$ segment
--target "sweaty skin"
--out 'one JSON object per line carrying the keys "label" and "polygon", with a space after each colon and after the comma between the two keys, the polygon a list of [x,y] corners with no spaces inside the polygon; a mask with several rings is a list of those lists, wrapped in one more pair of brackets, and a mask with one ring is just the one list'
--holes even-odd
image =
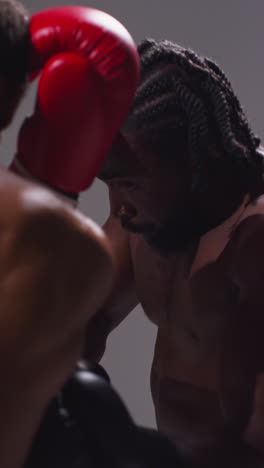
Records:
{"label": "sweaty skin", "polygon": [[[119,218],[125,209],[127,213],[136,203],[138,192],[126,189],[135,179],[136,164],[132,165],[133,175],[126,174],[123,178],[109,175],[117,166],[110,159],[99,177],[109,185],[111,212],[104,228],[112,242],[119,274],[112,292],[103,307],[92,320],[87,330],[87,357],[99,360],[103,354],[107,336],[139,302],[150,320],[157,325],[157,336],[151,374],[151,388],[158,428],[173,440],[180,454],[194,467],[260,467],[264,461],[264,376],[263,310],[264,306],[263,286],[264,270],[264,195],[252,201],[247,194],[238,209],[218,227],[210,231],[187,248],[169,255],[163,255],[151,248],[141,234],[128,232],[121,226]],[[146,192],[141,194],[141,203],[151,211]],[[143,215],[138,212],[134,222],[142,221]],[[127,159],[126,172],[129,167],[129,156],[126,152]],[[149,183],[145,179],[144,188]]]}

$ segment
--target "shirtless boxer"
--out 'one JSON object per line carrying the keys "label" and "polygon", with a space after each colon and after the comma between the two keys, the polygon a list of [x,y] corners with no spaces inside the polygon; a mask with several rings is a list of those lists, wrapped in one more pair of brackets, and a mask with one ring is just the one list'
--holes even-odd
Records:
{"label": "shirtless boxer", "polygon": [[[0,0],[0,88],[1,106],[0,113],[1,131],[10,123],[27,83],[27,76],[41,72],[35,111],[24,123],[19,135],[17,156],[11,168],[18,171],[18,163],[33,177],[54,188],[57,194],[40,185],[27,181],[4,169],[0,169],[0,249],[1,253],[0,272],[0,456],[0,468],[22,468],[33,438],[49,402],[72,373],[82,351],[85,324],[101,305],[109,291],[113,280],[113,256],[106,236],[98,226],[75,210],[61,198],[60,194],[65,191],[73,192],[89,187],[110,143],[120,126],[121,119],[126,115],[136,86],[138,63],[136,48],[128,33],[118,22],[101,12],[84,8],[61,8],[34,15],[29,21],[22,5],[12,0]],[[129,73],[126,91],[118,92],[120,78],[125,80]],[[105,131],[104,121],[111,117],[111,126]],[[113,111],[112,95],[116,105]]]}
{"label": "shirtless boxer", "polygon": [[157,337],[151,375],[151,388],[159,430],[171,437],[188,466],[212,468],[264,466],[264,244],[264,209],[263,158],[258,139],[253,134],[230,84],[220,69],[211,61],[169,42],[146,40],[139,47],[142,68],[141,81],[130,115],[99,174],[109,189],[111,212],[104,228],[112,240],[119,266],[119,280],[104,306],[91,321],[87,331],[86,357],[101,360],[108,335],[139,302],[146,314],[157,326]]}

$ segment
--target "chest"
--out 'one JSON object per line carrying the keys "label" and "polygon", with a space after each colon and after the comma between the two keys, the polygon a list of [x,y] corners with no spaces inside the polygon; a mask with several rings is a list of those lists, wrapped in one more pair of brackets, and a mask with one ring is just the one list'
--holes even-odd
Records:
{"label": "chest", "polygon": [[228,260],[223,261],[222,254],[226,244],[225,240],[215,248],[217,244],[212,244],[213,251],[208,244],[205,250],[201,245],[193,255],[179,254],[169,258],[164,258],[152,251],[142,239],[134,239],[131,250],[138,297],[147,316],[160,327],[164,327],[170,331],[178,343],[190,340],[215,344],[222,334],[236,303],[238,291],[230,279]]}

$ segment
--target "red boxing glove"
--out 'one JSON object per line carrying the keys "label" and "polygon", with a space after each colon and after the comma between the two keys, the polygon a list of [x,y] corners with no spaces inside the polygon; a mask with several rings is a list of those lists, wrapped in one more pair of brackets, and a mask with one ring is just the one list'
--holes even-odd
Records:
{"label": "red boxing glove", "polygon": [[36,107],[33,115],[25,119],[19,134],[17,154],[11,166],[12,170],[21,173],[25,172],[50,186],[67,193],[77,194],[90,186],[110,148],[117,133],[129,110],[137,85],[139,70],[139,61],[136,46],[126,29],[116,20],[103,12],[88,7],[54,7],[31,17],[30,30],[32,43],[31,74],[35,75],[42,70],[38,87]]}

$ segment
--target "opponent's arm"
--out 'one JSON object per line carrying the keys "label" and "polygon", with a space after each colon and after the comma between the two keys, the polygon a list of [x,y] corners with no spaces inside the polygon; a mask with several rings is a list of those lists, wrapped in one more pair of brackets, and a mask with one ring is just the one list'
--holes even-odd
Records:
{"label": "opponent's arm", "polygon": [[262,407],[264,399],[263,373],[264,369],[264,297],[263,293],[264,279],[264,215],[254,215],[242,222],[235,232],[231,241],[229,253],[230,259],[230,277],[233,283],[233,296],[237,305],[228,317],[228,325],[225,331],[225,340],[222,344],[222,349],[220,357],[220,399],[224,417],[227,423],[233,427],[234,431],[243,434],[246,442],[256,447],[261,440],[261,427],[258,420],[258,413],[263,425],[263,416]]}
{"label": "opponent's arm", "polygon": [[113,272],[111,254],[108,243],[102,231],[96,226],[66,206],[48,191],[22,181],[12,174],[6,173],[1,185],[3,190],[0,202],[1,221],[0,242],[1,255],[0,272],[0,373],[1,377],[0,396],[0,465],[4,468],[21,468],[48,402],[72,373],[76,362],[81,355],[83,343],[83,330],[86,322],[99,307],[110,289]]}
{"label": "opponent's arm", "polygon": [[[89,187],[96,173],[112,144],[117,132],[129,109],[136,87],[139,68],[139,62],[135,44],[123,26],[110,16],[97,10],[80,7],[67,7],[48,10],[34,15],[31,20],[30,29],[32,44],[32,70],[42,70],[38,89],[36,106],[33,115],[25,120],[20,132],[17,154],[11,168],[23,175],[28,175],[60,191],[77,195],[80,191]],[[116,255],[117,273],[116,281],[118,292],[118,297],[123,296],[121,303],[126,302],[126,307],[117,306],[117,300],[111,300],[111,304],[105,304],[108,313],[102,312],[92,327],[86,342],[90,341],[92,350],[97,327],[103,338],[119,321],[134,307],[135,299],[128,299],[127,291],[132,278],[128,238],[121,230],[116,220],[110,220],[105,227],[106,233],[110,235]]]}
{"label": "opponent's arm", "polygon": [[103,356],[106,346],[107,337],[127,316],[136,306],[139,303],[136,291],[133,267],[131,260],[131,255],[129,241],[129,234],[122,228],[118,219],[111,214],[103,228],[109,239],[112,249],[114,257],[115,271],[113,286],[110,293],[100,309],[87,325],[85,345],[84,353],[84,357],[93,362],[99,362]]}

